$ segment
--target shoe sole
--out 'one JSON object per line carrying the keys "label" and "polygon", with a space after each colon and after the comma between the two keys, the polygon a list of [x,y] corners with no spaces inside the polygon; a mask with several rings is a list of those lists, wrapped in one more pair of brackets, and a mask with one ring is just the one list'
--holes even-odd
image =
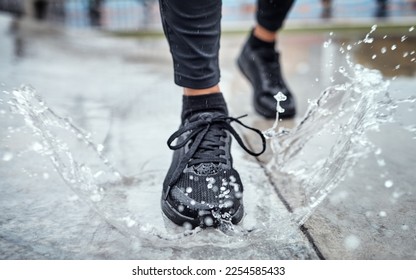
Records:
{"label": "shoe sole", "polygon": [[[176,224],[182,226],[188,222],[194,228],[198,226],[207,227],[207,226],[204,222],[205,219],[209,217],[214,221],[212,227],[217,227],[218,225],[217,219],[210,214],[205,215],[194,218],[183,215],[170,205],[167,200],[163,199],[161,201],[161,207],[163,212],[167,218]],[[235,224],[239,223],[242,219],[244,215],[244,208],[242,203],[237,210],[231,217],[231,223]]]}
{"label": "shoe sole", "polygon": [[[242,73],[251,84],[253,89],[253,103],[255,111],[259,114],[268,119],[275,119],[276,117],[276,112],[273,112],[273,114],[271,114],[265,111],[263,107],[256,102],[254,82],[250,79],[249,75],[245,72],[243,65],[246,64],[242,61],[241,56],[237,59],[237,64],[239,68]],[[295,108],[291,110],[285,110],[285,112],[281,113],[279,113],[279,118],[290,118],[294,117],[296,113],[296,112]]]}

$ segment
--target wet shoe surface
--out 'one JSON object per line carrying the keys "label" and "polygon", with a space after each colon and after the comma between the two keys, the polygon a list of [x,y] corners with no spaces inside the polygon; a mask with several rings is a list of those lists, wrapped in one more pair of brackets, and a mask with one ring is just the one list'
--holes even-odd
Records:
{"label": "wet shoe surface", "polygon": [[249,80],[253,87],[254,92],[253,97],[253,104],[257,113],[267,118],[275,118],[277,101],[274,97],[279,92],[283,93],[288,98],[284,101],[280,102],[280,105],[285,111],[279,114],[279,118],[292,118],[296,113],[296,106],[294,97],[285,82],[282,75],[279,59],[280,54],[273,49],[265,48],[254,49],[247,43],[246,43],[237,61],[239,67],[244,76]]}
{"label": "wet shoe surface", "polygon": [[[230,151],[232,135],[245,151],[254,156],[260,155],[264,151],[265,145],[265,139],[260,131],[246,126],[240,122],[238,118],[232,118],[220,113],[211,112],[197,114],[185,120],[179,129],[168,140],[168,145],[174,152],[172,163],[164,182],[161,203],[164,214],[176,224],[195,227],[217,226],[220,221],[229,221],[235,224],[242,220],[244,213],[242,198],[244,189],[239,174],[233,167],[233,161]],[[263,150],[257,153],[248,149],[230,123],[235,122],[257,133],[263,141]],[[176,138],[176,144],[172,144]]]}

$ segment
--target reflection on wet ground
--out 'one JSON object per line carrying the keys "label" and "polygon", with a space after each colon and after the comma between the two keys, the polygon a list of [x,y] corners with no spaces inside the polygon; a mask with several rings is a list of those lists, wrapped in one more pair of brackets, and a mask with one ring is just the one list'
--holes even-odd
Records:
{"label": "reflection on wet ground", "polygon": [[[48,31],[43,27],[23,25],[0,46],[1,81],[7,93],[0,99],[1,127],[0,170],[1,224],[0,237],[1,258],[162,258],[205,258],[209,259],[246,258],[414,258],[416,253],[413,241],[415,209],[414,176],[410,167],[415,156],[414,139],[415,38],[409,27],[398,36],[378,30],[370,34],[365,43],[366,34],[312,34],[284,35],[280,45],[286,77],[296,95],[300,112],[297,119],[280,124],[296,130],[269,141],[274,148],[261,162],[249,159],[235,146],[232,154],[244,180],[247,214],[242,224],[227,230],[198,230],[187,232],[166,222],[159,211],[160,187],[171,156],[164,142],[179,123],[180,89],[173,86],[168,48],[163,38],[134,40],[122,40],[91,31],[82,32]],[[250,102],[250,88],[236,69],[234,60],[244,36],[223,36],[222,49],[222,86],[233,114],[251,113],[247,121],[264,130],[272,125],[254,114]],[[11,25],[8,19],[0,18],[1,32],[6,32]],[[380,68],[383,74],[355,66],[356,62],[373,69]],[[21,83],[33,85],[36,91],[26,87],[18,88]],[[14,55],[23,47],[24,56]],[[308,110],[310,117],[302,119]],[[17,43],[16,37],[26,44]]]}

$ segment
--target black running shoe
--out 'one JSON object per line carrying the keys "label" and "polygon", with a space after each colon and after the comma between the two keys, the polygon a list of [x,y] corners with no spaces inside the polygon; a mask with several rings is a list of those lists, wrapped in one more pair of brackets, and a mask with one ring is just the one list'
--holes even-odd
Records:
{"label": "black running shoe", "polygon": [[[203,112],[186,119],[179,129],[168,140],[168,146],[174,151],[172,163],[163,184],[163,189],[161,203],[164,214],[176,224],[195,227],[199,226],[204,227],[218,226],[221,221],[230,221],[235,224],[242,219],[244,212],[242,201],[243,187],[239,174],[233,167],[233,161],[230,153],[231,137],[232,135],[246,152],[254,156],[260,155],[265,149],[265,138],[259,130],[248,127],[235,118],[229,117],[223,114],[215,112]],[[230,122],[235,122],[259,134],[262,140],[263,148],[261,152],[257,153],[248,149],[232,126]],[[176,138],[176,144],[172,144]]]}
{"label": "black running shoe", "polygon": [[251,83],[253,87],[254,91],[253,101],[255,110],[260,114],[267,118],[276,118],[276,108],[277,102],[274,97],[278,92],[282,92],[287,98],[286,100],[280,102],[281,107],[285,110],[283,113],[279,113],[279,118],[288,118],[293,117],[296,113],[296,107],[294,97],[283,79],[280,67],[279,54],[274,49],[266,48],[253,49],[248,42],[244,46],[242,51],[237,61],[239,67],[242,72]]}

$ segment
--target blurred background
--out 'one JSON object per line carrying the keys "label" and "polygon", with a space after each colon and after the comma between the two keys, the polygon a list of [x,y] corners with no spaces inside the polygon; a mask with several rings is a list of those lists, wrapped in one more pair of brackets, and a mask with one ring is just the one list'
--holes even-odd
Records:
{"label": "blurred background", "polygon": [[[18,16],[24,16],[61,24],[68,27],[81,28],[96,26],[108,30],[126,31],[141,30],[160,30],[158,6],[158,0],[0,0],[0,10],[10,12]],[[328,24],[332,22],[341,21],[345,22],[352,21],[366,21],[374,17],[387,20],[415,17],[416,11],[416,0],[353,0],[349,1],[343,0],[297,0],[289,16],[291,23],[326,19]],[[238,29],[252,23],[255,6],[255,0],[223,0],[223,26],[227,29]]]}

